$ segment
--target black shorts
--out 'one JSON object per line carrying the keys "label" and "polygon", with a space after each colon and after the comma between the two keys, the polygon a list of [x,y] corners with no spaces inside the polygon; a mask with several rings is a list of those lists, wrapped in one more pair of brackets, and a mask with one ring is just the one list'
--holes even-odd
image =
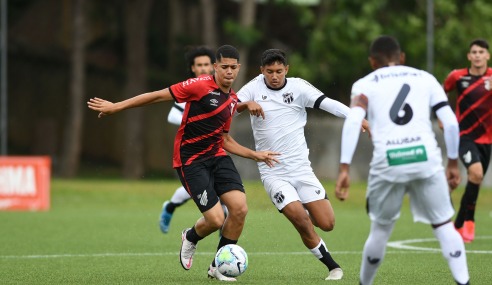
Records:
{"label": "black shorts", "polygon": [[207,160],[199,162],[194,162],[191,164],[176,168],[179,177],[183,186],[188,192],[202,213],[210,209],[218,203],[221,195],[233,190],[238,190],[244,193],[245,191],[239,174],[232,160],[229,156],[218,156]]}
{"label": "black shorts", "polygon": [[467,139],[460,139],[459,154],[461,160],[467,169],[474,163],[481,162],[483,169],[483,174],[485,174],[488,168],[491,154],[491,144],[478,144],[471,140]]}

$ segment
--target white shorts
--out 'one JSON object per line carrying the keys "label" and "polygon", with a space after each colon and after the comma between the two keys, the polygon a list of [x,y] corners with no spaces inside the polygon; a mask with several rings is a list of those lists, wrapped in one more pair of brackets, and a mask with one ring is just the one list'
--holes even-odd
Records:
{"label": "white shorts", "polygon": [[381,224],[388,224],[397,220],[400,216],[400,211],[405,193],[409,196],[411,211],[415,222],[420,222],[435,225],[441,224],[451,219],[454,214],[454,209],[451,203],[449,188],[444,171],[440,171],[430,177],[425,179],[414,180],[404,183],[396,183],[387,181],[373,175],[369,175],[367,194],[367,209],[370,219]]}
{"label": "white shorts", "polygon": [[280,212],[286,205],[287,205],[295,201],[300,201],[304,204],[327,198],[325,190],[313,172],[312,171],[299,174],[297,173],[292,176],[271,176],[266,178],[262,181],[265,189],[271,200]]}

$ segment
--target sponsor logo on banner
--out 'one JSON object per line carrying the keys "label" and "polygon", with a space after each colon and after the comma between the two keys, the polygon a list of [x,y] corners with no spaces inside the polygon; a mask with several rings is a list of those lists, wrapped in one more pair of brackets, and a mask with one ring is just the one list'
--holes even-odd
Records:
{"label": "sponsor logo on banner", "polygon": [[396,149],[388,150],[387,155],[388,162],[390,166],[406,164],[412,163],[419,162],[427,161],[426,151],[424,146],[423,145],[417,146],[405,148]]}
{"label": "sponsor logo on banner", "polygon": [[50,205],[49,198],[51,169],[51,162],[49,157],[0,157],[0,210],[48,210]]}

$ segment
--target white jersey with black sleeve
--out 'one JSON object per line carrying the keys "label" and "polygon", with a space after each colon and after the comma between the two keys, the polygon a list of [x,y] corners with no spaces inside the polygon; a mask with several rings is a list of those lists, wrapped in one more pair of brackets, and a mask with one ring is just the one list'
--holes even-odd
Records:
{"label": "white jersey with black sleeve", "polygon": [[304,134],[304,128],[307,118],[306,108],[320,108],[341,117],[345,117],[349,113],[349,108],[337,101],[328,98],[320,91],[304,80],[299,78],[287,78],[284,86],[274,90],[266,85],[264,76],[260,74],[237,92],[238,98],[241,102],[254,101],[261,106],[265,114],[265,120],[261,117],[251,116],[251,122],[257,151],[268,150],[281,153],[278,158],[281,163],[270,169],[265,163],[258,163],[259,168],[262,179],[272,175],[285,175],[304,169],[311,171],[309,157],[309,153]]}
{"label": "white jersey with black sleeve", "polygon": [[180,126],[181,124],[184,111],[186,103],[179,103],[175,102],[169,113],[168,118],[168,122],[172,124]]}
{"label": "white jersey with black sleeve", "polygon": [[[440,149],[435,138],[430,118],[432,108],[435,111],[448,104],[447,97],[438,81],[430,73],[407,66],[393,66],[380,68],[353,84],[351,98],[364,94],[368,99],[368,105],[367,114],[372,134],[372,140],[374,145],[373,158],[370,165],[370,174],[380,177],[386,181],[402,183],[412,180],[428,178],[443,169]],[[343,150],[341,163],[350,163],[350,159],[344,158]]]}

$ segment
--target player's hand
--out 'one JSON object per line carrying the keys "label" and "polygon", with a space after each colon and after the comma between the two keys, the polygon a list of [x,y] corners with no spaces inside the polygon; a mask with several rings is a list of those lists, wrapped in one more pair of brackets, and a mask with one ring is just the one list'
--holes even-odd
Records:
{"label": "player's hand", "polygon": [[112,114],[117,112],[118,111],[114,103],[95,97],[96,98],[91,98],[89,102],[87,102],[90,109],[100,112],[98,116],[100,118],[103,116]]}
{"label": "player's hand", "polygon": [[275,156],[276,155],[281,155],[280,153],[269,151],[263,151],[259,152],[254,152],[254,156],[253,159],[257,162],[265,162],[271,169],[271,167],[275,167],[274,162],[278,163],[279,164],[280,163]]}
{"label": "player's hand", "polygon": [[448,159],[448,164],[446,170],[446,175],[450,189],[451,191],[457,188],[457,187],[460,183],[462,178],[459,170],[458,167],[457,159],[451,160],[453,159]]}
{"label": "player's hand", "polygon": [[249,111],[252,116],[256,116],[257,117],[262,116],[263,119],[265,119],[265,116],[262,108],[260,105],[253,101],[247,101],[249,102],[245,102]]}
{"label": "player's hand", "polygon": [[441,130],[443,130],[443,124],[438,118],[438,125]]}
{"label": "player's hand", "polygon": [[349,171],[349,165],[347,164],[341,164],[340,169],[339,175],[336,183],[335,192],[336,197],[340,200],[343,201],[347,199],[349,195],[350,178]]}
{"label": "player's hand", "polygon": [[369,123],[368,121],[364,119],[362,123],[361,131],[364,132],[366,132],[366,129],[369,135],[369,138],[373,137],[372,136],[370,128]]}

